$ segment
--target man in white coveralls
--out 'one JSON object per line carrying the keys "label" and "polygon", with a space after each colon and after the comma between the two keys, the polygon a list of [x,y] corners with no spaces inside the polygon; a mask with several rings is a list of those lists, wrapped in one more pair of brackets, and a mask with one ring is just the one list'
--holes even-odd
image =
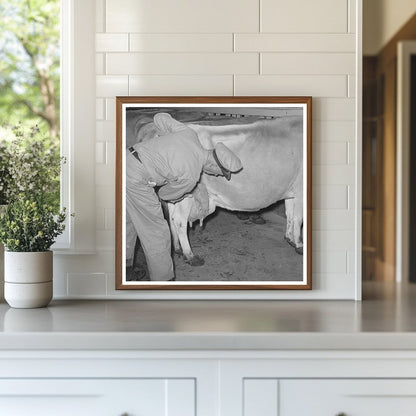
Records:
{"label": "man in white coveralls", "polygon": [[127,239],[126,256],[127,264],[132,262],[134,253],[135,231],[139,237],[145,255],[151,281],[171,281],[175,279],[171,254],[171,238],[168,224],[164,217],[160,200],[174,203],[182,199],[193,190],[200,178],[202,172],[213,175],[225,176],[228,181],[233,173],[240,171],[243,167],[240,160],[224,143],[219,143],[211,150],[204,149],[201,145],[195,132],[184,124],[172,118],[170,114],[164,113],[159,113],[154,116],[154,123],[159,135],[147,141],[139,143],[128,149],[126,160],[126,198],[127,218],[126,229]]}

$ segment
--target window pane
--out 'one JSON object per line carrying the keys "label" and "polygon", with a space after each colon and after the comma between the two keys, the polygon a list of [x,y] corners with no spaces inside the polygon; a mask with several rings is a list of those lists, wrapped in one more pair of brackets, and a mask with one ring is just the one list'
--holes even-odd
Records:
{"label": "window pane", "polygon": [[[4,141],[11,137],[8,133],[12,127],[21,124],[24,131],[29,132],[31,127],[38,126],[39,132],[32,140],[42,140],[48,150],[59,156],[60,128],[60,33],[60,0],[0,0],[0,124],[2,132],[1,139]],[[56,176],[56,188],[53,193],[53,204],[58,208],[60,199],[59,184],[59,176]]]}

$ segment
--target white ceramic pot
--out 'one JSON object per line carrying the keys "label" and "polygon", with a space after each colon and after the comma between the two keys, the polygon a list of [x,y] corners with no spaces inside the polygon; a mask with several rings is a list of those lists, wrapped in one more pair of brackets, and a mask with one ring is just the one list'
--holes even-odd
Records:
{"label": "white ceramic pot", "polygon": [[4,258],[4,275],[5,279],[4,290],[4,295],[5,299],[10,306],[16,308],[37,308],[47,306],[51,300],[53,295],[53,251],[37,252],[11,252],[6,250]]}

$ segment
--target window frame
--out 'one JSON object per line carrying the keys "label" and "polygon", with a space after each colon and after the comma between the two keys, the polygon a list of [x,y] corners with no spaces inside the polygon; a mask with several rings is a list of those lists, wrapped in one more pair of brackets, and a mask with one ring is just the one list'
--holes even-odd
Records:
{"label": "window frame", "polygon": [[95,0],[61,0],[61,82],[60,86],[61,124],[61,154],[66,160],[61,173],[61,206],[66,207],[68,215],[66,223],[66,229],[52,247],[55,252],[61,254],[87,254],[95,252],[95,231],[96,227],[95,214],[95,105],[96,101],[95,92]]}

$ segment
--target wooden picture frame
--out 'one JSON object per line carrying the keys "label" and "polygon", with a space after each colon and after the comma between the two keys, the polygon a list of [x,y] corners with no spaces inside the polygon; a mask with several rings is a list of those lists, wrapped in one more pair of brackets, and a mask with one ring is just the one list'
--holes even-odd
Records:
{"label": "wooden picture frame", "polygon": [[[116,289],[131,290],[312,290],[311,240],[312,97],[116,97]],[[166,209],[165,217],[174,236],[178,233],[184,257],[172,252],[176,281],[141,280],[150,278],[136,256],[147,258],[139,248],[140,238],[136,242],[133,250],[131,230],[137,232],[137,224],[131,221],[126,209],[126,194],[131,198],[135,175],[126,175],[126,157],[129,167],[140,162],[153,195],[161,195],[166,182],[177,179],[169,172],[167,180],[161,183],[160,175],[154,180],[151,175],[159,171],[157,151],[149,150],[161,141],[161,135],[172,134],[159,131],[152,118],[158,113],[168,114],[194,132],[205,152],[213,149],[221,141],[241,160],[243,170],[231,174],[231,180],[202,172],[196,187]],[[201,217],[214,208],[217,213],[206,217],[203,231],[197,226],[184,234],[183,224],[190,218],[178,215],[184,205],[186,200]],[[173,147],[168,160],[178,160],[189,156]],[[202,254],[205,264],[194,266],[189,265]],[[251,211],[260,207],[265,209],[256,218]],[[199,199],[196,192],[203,189],[203,197]],[[159,278],[152,267],[152,278]],[[140,154],[146,148],[147,153],[140,158]],[[188,240],[193,251],[189,251]],[[134,219],[138,212],[133,210]]]}

